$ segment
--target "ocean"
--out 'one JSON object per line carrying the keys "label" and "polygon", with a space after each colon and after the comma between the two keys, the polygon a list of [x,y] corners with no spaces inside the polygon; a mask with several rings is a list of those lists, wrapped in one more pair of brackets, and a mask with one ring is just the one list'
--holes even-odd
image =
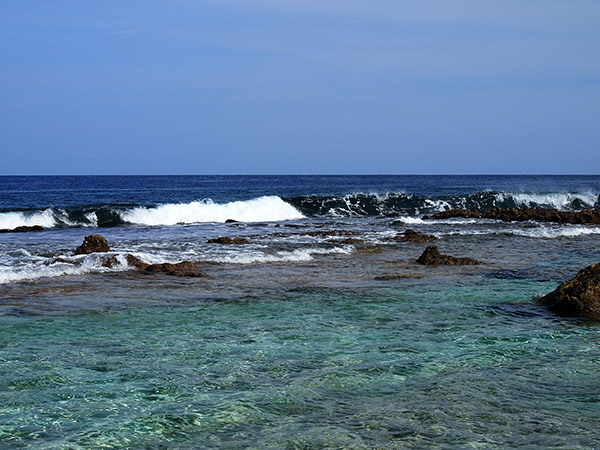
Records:
{"label": "ocean", "polygon": [[[453,208],[479,209],[532,207],[577,210],[600,207],[600,176],[58,176],[0,177],[0,230],[39,225],[43,231],[0,233],[0,448],[5,449],[467,449],[599,449],[600,433],[600,324],[586,319],[557,317],[535,301],[590,264],[600,262],[600,226],[476,219],[428,219],[423,216]],[[433,235],[441,253],[479,259],[481,265],[425,267],[414,262],[429,244],[389,240],[407,229]],[[149,263],[192,261],[208,276],[199,278],[139,273],[127,265],[127,254]],[[74,255],[74,249],[90,234],[104,235],[112,250],[107,254]],[[224,245],[207,242],[221,236],[246,238],[248,244]]]}

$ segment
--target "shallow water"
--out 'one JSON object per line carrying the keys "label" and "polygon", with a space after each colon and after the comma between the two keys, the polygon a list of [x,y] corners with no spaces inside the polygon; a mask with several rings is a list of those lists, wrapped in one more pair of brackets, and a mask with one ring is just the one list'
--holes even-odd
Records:
{"label": "shallow water", "polygon": [[[0,234],[0,268],[5,277],[0,286],[0,448],[63,449],[105,448],[344,449],[506,449],[596,449],[600,440],[600,324],[584,320],[559,318],[537,305],[536,299],[600,258],[598,227],[539,223],[504,223],[481,220],[422,221],[421,215],[407,212],[399,217],[315,215],[286,221],[145,226],[125,224],[109,228],[56,227],[39,233]],[[73,248],[91,232],[106,236],[116,256],[133,253],[151,262],[194,260],[208,278],[186,278],[140,274],[123,267],[103,268],[97,255],[72,257]],[[441,253],[478,258],[482,265],[458,267],[423,267],[414,262],[427,245],[385,240],[408,227],[436,235]],[[308,177],[315,190],[292,183],[284,188],[293,193],[324,195],[357,192],[343,184],[330,188]],[[583,182],[586,192],[600,187],[599,179],[569,179],[554,187],[554,200]],[[249,246],[208,245],[207,238],[223,235],[249,237]],[[425,195],[464,193],[457,178],[449,186],[422,185]],[[351,230],[363,243],[343,244],[340,236],[315,236],[313,231]],[[165,189],[141,190],[140,199],[157,194],[177,197],[182,185],[164,184]],[[66,207],[74,196],[72,190],[52,192],[65,202],[38,204],[34,208]],[[472,190],[495,189],[490,177],[464,183]],[[240,187],[227,190],[214,179],[223,201],[233,201]],[[135,192],[136,186],[120,189],[106,183],[104,196]],[[251,196],[278,193],[250,185]],[[57,255],[76,263],[52,262]],[[385,177],[379,187],[392,183]]]}

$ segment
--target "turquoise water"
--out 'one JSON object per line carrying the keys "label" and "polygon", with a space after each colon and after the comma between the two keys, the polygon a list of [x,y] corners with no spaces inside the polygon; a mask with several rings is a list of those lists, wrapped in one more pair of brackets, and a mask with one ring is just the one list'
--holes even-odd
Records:
{"label": "turquoise water", "polygon": [[180,286],[176,298],[171,290],[155,291],[152,306],[118,305],[111,292],[111,308],[102,299],[77,295],[69,300],[106,306],[40,314],[6,314],[0,317],[0,448],[186,448],[331,449],[469,448],[598,449],[600,410],[600,327],[585,321],[558,319],[537,307],[531,298],[554,287],[557,283],[475,278],[409,280],[369,289],[294,288],[271,295],[234,300],[205,300],[193,285]]}

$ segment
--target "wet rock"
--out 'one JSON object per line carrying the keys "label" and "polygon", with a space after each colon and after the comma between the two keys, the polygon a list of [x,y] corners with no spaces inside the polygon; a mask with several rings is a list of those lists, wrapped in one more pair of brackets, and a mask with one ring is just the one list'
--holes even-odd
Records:
{"label": "wet rock", "polygon": [[416,279],[423,278],[425,275],[421,273],[416,273],[412,274],[391,274],[379,276],[378,276],[373,279],[380,281],[388,281],[402,279]]}
{"label": "wet rock", "polygon": [[44,229],[43,227],[38,225],[33,225],[35,226],[20,226],[13,229],[0,229],[0,233],[24,232],[43,231]]}
{"label": "wet rock", "polygon": [[552,209],[522,208],[524,209],[509,208],[505,209],[496,208],[491,210],[481,211],[475,211],[456,209],[441,212],[428,216],[422,218],[427,219],[469,218],[477,218],[516,222],[527,221],[536,221],[560,223],[575,224],[591,224],[596,225],[600,224],[600,209],[587,209],[580,211],[563,211]]}
{"label": "wet rock", "polygon": [[385,239],[389,241],[402,242],[409,242],[424,243],[433,241],[439,239],[435,236],[426,234],[414,231],[413,229],[408,229],[402,233],[398,233],[396,236]]}
{"label": "wet rock", "polygon": [[102,258],[102,266],[106,268],[113,268],[116,266],[121,265],[116,257],[117,256],[112,256],[108,257]]}
{"label": "wet rock", "polygon": [[77,262],[68,260],[61,257],[53,257],[52,259],[43,263],[45,266],[49,266],[58,263],[64,263],[73,265],[77,265],[79,263]]}
{"label": "wet rock", "polygon": [[600,319],[600,264],[594,264],[583,269],[572,279],[559,285],[557,289],[543,297],[539,300],[541,304],[545,306],[554,313],[565,316],[579,316]]}
{"label": "wet rock", "polygon": [[128,265],[135,268],[139,270],[144,270],[150,265],[133,255],[129,254],[126,255],[126,260]]}
{"label": "wet rock", "polygon": [[84,237],[83,244],[76,248],[75,253],[76,255],[83,254],[88,254],[98,252],[110,252],[110,248],[105,238],[99,235],[89,235]]}
{"label": "wet rock", "polygon": [[249,240],[245,238],[240,237],[230,238],[232,237],[223,236],[225,237],[221,237],[210,239],[206,242],[211,243],[213,243],[225,245],[232,245],[248,244]]}
{"label": "wet rock", "polygon": [[239,221],[232,219],[228,219],[224,222],[227,224],[228,223],[239,223]]}
{"label": "wet rock", "polygon": [[147,265],[142,271],[145,273],[163,273],[169,275],[185,277],[206,277],[207,275],[199,271],[197,265],[189,261],[183,261],[183,262],[172,264],[170,263],[154,264]]}
{"label": "wet rock", "polygon": [[444,255],[440,254],[436,245],[430,245],[425,250],[422,255],[415,261],[420,264],[432,266],[445,265],[473,265],[482,264],[482,262],[472,258],[461,258],[448,255]]}
{"label": "wet rock", "polygon": [[364,243],[364,240],[356,238],[345,238],[347,239],[332,241],[335,242],[337,244],[360,244]]}

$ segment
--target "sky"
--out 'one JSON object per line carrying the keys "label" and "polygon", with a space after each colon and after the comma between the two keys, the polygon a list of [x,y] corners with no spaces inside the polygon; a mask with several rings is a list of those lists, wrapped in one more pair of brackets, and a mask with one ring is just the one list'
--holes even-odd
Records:
{"label": "sky", "polygon": [[83,174],[599,174],[600,165],[600,0],[185,0],[1,0],[0,5],[0,175]]}

